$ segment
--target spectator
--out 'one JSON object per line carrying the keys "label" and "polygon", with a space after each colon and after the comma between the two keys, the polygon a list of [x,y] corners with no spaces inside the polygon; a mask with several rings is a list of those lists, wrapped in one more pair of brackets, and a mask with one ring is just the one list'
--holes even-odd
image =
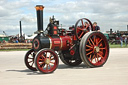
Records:
{"label": "spectator", "polygon": [[123,39],[121,35],[120,38],[121,48],[123,45]]}
{"label": "spectator", "polygon": [[101,27],[97,26],[97,22],[94,22],[93,25],[94,31],[96,31],[100,32],[100,28]]}
{"label": "spectator", "polygon": [[125,46],[127,46],[127,36],[125,36],[124,43],[125,41]]}

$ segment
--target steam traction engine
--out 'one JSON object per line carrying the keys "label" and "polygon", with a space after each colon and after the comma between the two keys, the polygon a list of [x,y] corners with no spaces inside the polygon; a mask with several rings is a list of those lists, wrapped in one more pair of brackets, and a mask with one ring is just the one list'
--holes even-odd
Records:
{"label": "steam traction engine", "polygon": [[[50,18],[50,21],[45,31],[43,29],[43,11],[44,7],[40,5],[38,5],[36,6],[37,14],[38,33],[38,35],[33,39],[32,48],[32,49],[27,52],[25,56],[25,63],[27,67],[31,70],[36,71],[38,70],[43,73],[50,73],[55,71],[58,66],[59,62],[58,56],[59,56],[62,62],[67,65],[72,66],[76,66],[84,62],[85,65],[89,67],[99,67],[104,65],[107,60],[109,53],[109,46],[106,37],[100,32],[93,31],[93,27],[91,21],[85,18],[80,19],[76,22],[75,26],[71,27],[70,27],[68,31],[67,30],[62,28],[58,28],[59,24],[59,22],[54,19],[56,18]],[[86,21],[86,25],[84,24]]]}

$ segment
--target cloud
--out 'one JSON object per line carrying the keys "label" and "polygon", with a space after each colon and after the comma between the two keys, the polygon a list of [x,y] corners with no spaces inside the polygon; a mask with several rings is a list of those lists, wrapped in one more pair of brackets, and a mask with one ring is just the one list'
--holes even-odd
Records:
{"label": "cloud", "polygon": [[[41,4],[45,6],[44,13],[44,27],[45,29],[49,21],[49,17],[53,15],[55,15],[55,19],[56,17],[60,22],[60,24],[62,24],[67,27],[74,25],[78,19],[83,18],[85,17],[89,19],[93,22],[96,21],[101,28],[102,31],[105,31],[110,29],[111,27],[114,31],[117,30],[126,30],[126,26],[128,23],[128,4],[127,6],[128,1],[126,0],[69,0],[53,0],[55,1],[49,0],[10,0],[12,1],[5,0],[1,0],[0,3],[0,31],[2,31],[4,30],[8,32],[8,34],[14,34],[18,33],[19,27],[19,20],[22,20],[23,25],[24,33],[31,34],[37,29],[36,12],[34,7],[38,4]],[[31,32],[30,30],[31,28]]]}

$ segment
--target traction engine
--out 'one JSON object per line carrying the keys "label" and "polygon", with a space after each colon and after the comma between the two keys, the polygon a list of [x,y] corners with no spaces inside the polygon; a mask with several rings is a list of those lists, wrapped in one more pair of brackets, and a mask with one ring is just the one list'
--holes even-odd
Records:
{"label": "traction engine", "polygon": [[109,45],[107,40],[105,36],[100,32],[93,31],[93,27],[91,22],[89,19],[85,18],[80,19],[76,22],[75,26],[69,27],[69,30],[63,29],[64,28],[59,28],[59,21],[56,21],[54,17],[50,18],[49,24],[48,25],[45,31],[43,29],[43,12],[44,6],[40,5],[35,6],[37,13],[37,26],[38,28],[37,32],[38,32],[37,36],[33,39],[32,48],[26,53],[25,58],[25,64],[29,69],[33,71],[37,71],[37,70],[43,73],[51,73],[55,71],[58,66],[59,62],[59,58],[60,56],[60,60],[65,64],[69,66],[75,66],[79,65],[83,62],[88,67],[99,67],[104,65],[108,58],[109,54]]}

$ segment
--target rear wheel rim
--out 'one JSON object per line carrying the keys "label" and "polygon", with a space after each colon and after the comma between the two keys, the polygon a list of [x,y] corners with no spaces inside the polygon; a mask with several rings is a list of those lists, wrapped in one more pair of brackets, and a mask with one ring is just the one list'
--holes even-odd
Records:
{"label": "rear wheel rim", "polygon": [[39,51],[41,52],[37,55],[36,59],[36,63],[35,61],[37,69],[41,72],[46,73],[50,73],[54,71],[58,66],[58,58],[55,52],[54,52],[50,50],[42,50],[44,51]]}
{"label": "rear wheel rim", "polygon": [[85,43],[83,43],[84,50],[82,50],[83,52],[84,58],[86,63],[92,67],[98,67],[103,65],[107,60],[109,53],[109,46],[107,40],[103,34],[99,32],[94,32],[90,33],[90,35],[84,40],[86,40]]}

